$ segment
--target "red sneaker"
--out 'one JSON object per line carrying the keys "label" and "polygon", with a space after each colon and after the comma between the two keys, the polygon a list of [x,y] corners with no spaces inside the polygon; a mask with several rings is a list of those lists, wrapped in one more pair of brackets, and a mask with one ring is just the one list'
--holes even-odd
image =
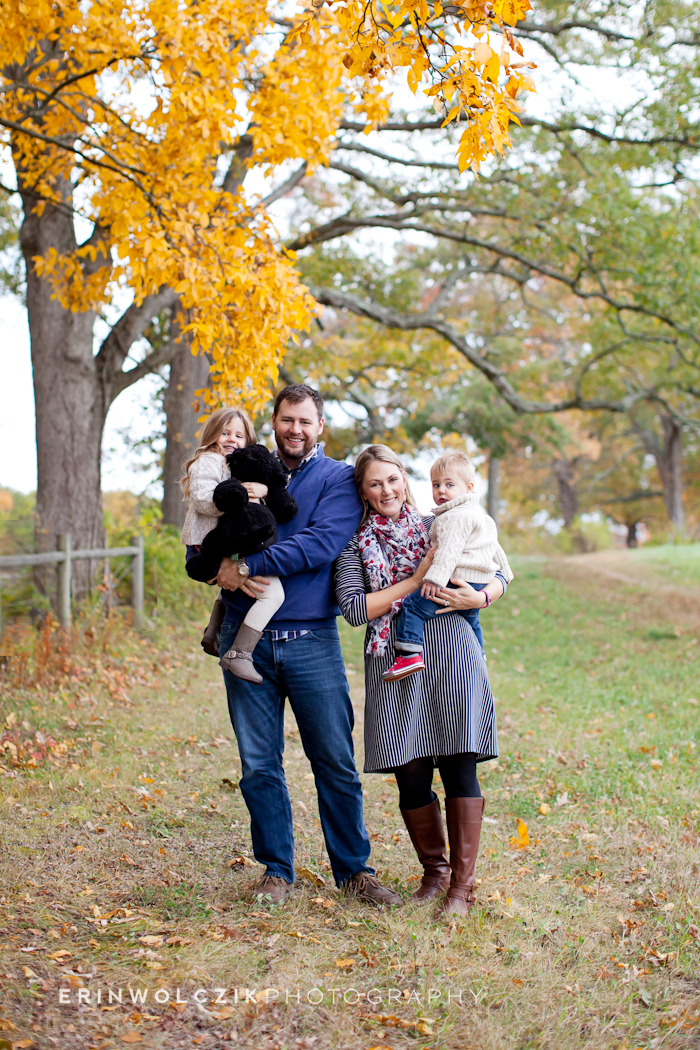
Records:
{"label": "red sneaker", "polygon": [[393,664],[382,676],[382,681],[391,681],[398,680],[420,671],[425,668],[421,652],[403,655],[399,655]]}

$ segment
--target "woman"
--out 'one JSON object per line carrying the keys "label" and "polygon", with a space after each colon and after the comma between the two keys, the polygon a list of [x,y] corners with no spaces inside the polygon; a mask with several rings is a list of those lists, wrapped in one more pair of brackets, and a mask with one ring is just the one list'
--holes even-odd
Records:
{"label": "woman", "polygon": [[[398,785],[401,814],[424,871],[420,887],[413,896],[417,900],[431,900],[446,891],[439,911],[448,916],[464,916],[474,904],[473,888],[484,804],[476,773],[477,763],[498,756],[495,713],[484,657],[471,626],[462,616],[441,615],[426,623],[424,639],[425,671],[400,680],[382,683],[382,676],[394,659],[396,616],[403,598],[419,589],[433,557],[427,537],[433,518],[419,516],[399,457],[385,445],[372,445],[361,453],[356,462],[356,481],[366,509],[360,527],[337,561],[336,592],[343,616],[355,627],[367,622],[366,651],[365,772],[394,772]],[[468,583],[457,581],[457,587],[438,591],[435,600],[445,611],[485,607],[484,591],[475,591]],[[431,787],[435,764],[439,769],[445,792],[450,855],[449,863],[439,802]],[[507,584],[500,574],[485,587],[492,602],[504,594]]]}

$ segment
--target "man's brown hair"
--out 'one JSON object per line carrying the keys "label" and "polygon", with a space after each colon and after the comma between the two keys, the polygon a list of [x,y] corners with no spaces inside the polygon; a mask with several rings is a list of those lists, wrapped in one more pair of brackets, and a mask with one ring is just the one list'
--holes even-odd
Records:
{"label": "man's brown hair", "polygon": [[299,404],[310,398],[313,402],[317,410],[319,421],[323,418],[324,412],[324,402],[317,390],[305,384],[290,384],[278,393],[275,399],[273,412],[273,416],[276,416],[283,401],[287,401],[291,404]]}

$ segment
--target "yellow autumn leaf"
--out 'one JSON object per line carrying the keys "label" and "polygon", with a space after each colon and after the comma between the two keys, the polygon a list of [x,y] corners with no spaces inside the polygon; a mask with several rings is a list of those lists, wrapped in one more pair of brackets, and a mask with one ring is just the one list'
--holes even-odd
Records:
{"label": "yellow autumn leaf", "polygon": [[522,819],[518,819],[517,837],[511,837],[510,842],[513,847],[520,849],[524,849],[530,844],[530,840],[528,828]]}

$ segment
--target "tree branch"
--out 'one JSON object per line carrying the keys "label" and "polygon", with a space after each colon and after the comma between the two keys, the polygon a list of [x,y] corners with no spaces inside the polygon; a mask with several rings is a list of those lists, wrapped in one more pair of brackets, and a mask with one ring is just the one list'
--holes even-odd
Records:
{"label": "tree branch", "polygon": [[310,291],[319,303],[338,309],[347,309],[359,316],[364,316],[387,327],[407,331],[422,329],[430,329],[443,336],[451,345],[489,380],[514,411],[519,414],[551,414],[573,409],[592,411],[626,412],[636,403],[649,398],[650,391],[642,390],[632,393],[618,400],[593,399],[589,400],[579,394],[567,399],[554,402],[538,402],[522,400],[501,370],[471,347],[466,340],[449,322],[436,318],[429,313],[405,315],[388,307],[333,289],[310,286]]}
{"label": "tree branch", "polygon": [[[142,336],[151,320],[167,307],[172,307],[178,298],[175,292],[168,288],[162,288],[159,292],[149,296],[139,305],[133,304],[122,314],[102,343],[96,358],[96,363],[103,386],[107,393],[106,399],[108,404],[123,390],[151,371],[163,364],[167,358],[145,368],[146,362],[153,362],[156,351],[133,369],[127,372],[122,371],[123,365],[134,342]],[[171,347],[169,353],[175,348]]]}
{"label": "tree branch", "polygon": [[283,183],[268,195],[260,201],[258,206],[265,208],[284,196],[298,185],[305,176],[308,166],[307,162],[303,162],[297,170]]}
{"label": "tree branch", "polygon": [[[287,249],[298,251],[305,247],[339,237],[360,228],[382,228],[423,233],[462,244],[466,244],[520,264],[527,270],[536,273],[565,285],[581,300],[593,299],[606,303],[618,312],[628,312],[659,321],[700,346],[700,336],[677,322],[667,315],[632,301],[617,300],[603,287],[591,290],[583,289],[580,284],[584,272],[570,276],[553,268],[539,260],[532,259],[509,247],[468,234],[452,228],[433,226],[413,220],[415,212],[404,215],[379,215],[354,218],[349,215],[341,216],[294,239],[286,245]],[[624,332],[634,338],[635,333]]]}

